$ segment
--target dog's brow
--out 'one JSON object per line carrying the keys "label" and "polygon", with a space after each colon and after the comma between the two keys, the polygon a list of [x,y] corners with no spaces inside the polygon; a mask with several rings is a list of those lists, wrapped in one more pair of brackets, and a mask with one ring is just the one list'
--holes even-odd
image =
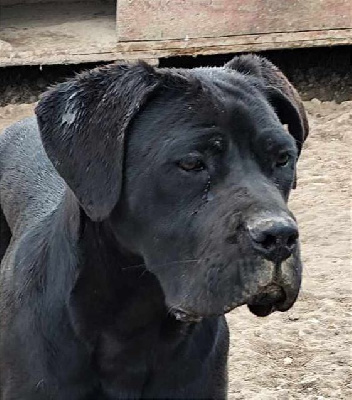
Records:
{"label": "dog's brow", "polygon": [[200,136],[203,136],[210,139],[218,137],[222,137],[222,132],[221,128],[217,125],[215,124],[207,125],[199,124],[198,126],[196,125],[194,126],[195,130],[199,133]]}
{"label": "dog's brow", "polygon": [[207,148],[211,148],[215,150],[222,150],[222,149],[224,145],[224,133],[219,129],[206,129],[208,130],[203,130],[197,135],[196,140],[198,140],[200,145],[203,147]]}

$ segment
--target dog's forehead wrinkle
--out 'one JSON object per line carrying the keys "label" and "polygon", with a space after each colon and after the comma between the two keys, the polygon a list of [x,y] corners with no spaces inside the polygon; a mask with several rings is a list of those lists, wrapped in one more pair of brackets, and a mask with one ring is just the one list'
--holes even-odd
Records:
{"label": "dog's forehead wrinkle", "polygon": [[195,72],[205,87],[211,94],[213,104],[218,112],[218,123],[227,125],[231,123],[243,125],[247,123],[250,130],[254,132],[261,127],[270,129],[276,125],[282,126],[275,112],[268,102],[263,93],[254,85],[240,74],[234,74],[216,69],[212,69],[210,72],[206,69],[200,69]]}
{"label": "dog's forehead wrinkle", "polygon": [[258,132],[258,137],[259,139],[263,138],[266,142],[267,145],[275,145],[282,148],[286,147],[292,149],[290,150],[295,150],[296,148],[295,140],[293,138],[284,128],[279,121],[273,120],[269,125],[268,123],[264,124],[262,128]]}
{"label": "dog's forehead wrinkle", "polygon": [[259,86],[252,80],[240,73],[222,68],[197,68],[191,71],[201,82],[204,88],[207,88],[210,92],[215,93],[220,97],[226,93],[236,97],[240,97],[247,98],[260,95]]}
{"label": "dog's forehead wrinkle", "polygon": [[[138,122],[137,130],[134,130],[128,142],[132,144],[134,153],[138,149],[145,157],[153,156],[154,157],[156,153],[167,156],[171,151],[171,156],[184,155],[188,152],[196,150],[204,146],[213,148],[219,145],[223,137],[222,129],[216,123],[216,121],[207,121],[198,117],[176,121],[172,117],[171,121],[161,121],[159,125],[152,121],[151,124],[144,124],[144,118],[140,118],[141,126]],[[148,143],[142,145],[141,136],[148,136]]]}
{"label": "dog's forehead wrinkle", "polygon": [[[138,125],[150,126],[151,134],[150,140],[154,141],[169,139],[171,135],[176,135],[171,140],[177,141],[176,136],[183,138],[192,146],[191,139],[203,134],[223,135],[225,131],[231,130],[231,123],[235,131],[238,124],[243,126],[243,133],[250,132],[260,125],[268,125],[268,115],[272,110],[264,102],[253,95],[248,95],[246,88],[238,87],[231,82],[225,88],[214,85],[214,82],[205,80],[201,74],[199,78],[202,82],[203,89],[196,99],[180,94],[177,100],[166,92],[159,97],[153,100],[137,118]],[[170,103],[167,114],[160,113],[160,105],[165,109],[165,103]],[[239,137],[234,136],[233,140],[237,141]]]}

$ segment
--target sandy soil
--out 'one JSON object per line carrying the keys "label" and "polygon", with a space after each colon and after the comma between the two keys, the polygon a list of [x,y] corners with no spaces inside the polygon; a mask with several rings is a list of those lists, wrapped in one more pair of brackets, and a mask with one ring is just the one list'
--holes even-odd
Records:
{"label": "sandy soil", "polygon": [[[246,307],[235,310],[228,317],[231,330],[231,344],[229,370],[229,400],[283,400],[287,399],[322,400],[326,399],[343,400],[352,399],[352,295],[351,240],[351,213],[352,101],[337,104],[333,102],[321,103],[315,99],[306,103],[311,123],[311,135],[306,144],[299,164],[298,187],[292,194],[291,206],[299,221],[305,267],[303,286],[300,297],[293,309],[286,313],[276,313],[264,319],[257,318],[250,314]],[[10,105],[0,108],[0,130],[12,122],[30,114],[33,108],[31,104]]]}

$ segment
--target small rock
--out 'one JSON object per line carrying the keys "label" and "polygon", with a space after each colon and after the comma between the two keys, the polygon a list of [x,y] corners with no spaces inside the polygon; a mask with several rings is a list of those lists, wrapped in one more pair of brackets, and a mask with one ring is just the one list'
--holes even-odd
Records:
{"label": "small rock", "polygon": [[317,378],[313,377],[308,377],[306,378],[301,380],[300,383],[303,387],[307,388],[312,387],[316,384],[317,380]]}
{"label": "small rock", "polygon": [[288,318],[290,321],[298,321],[299,319],[299,317],[295,315],[289,315]]}
{"label": "small rock", "polygon": [[318,106],[319,105],[321,105],[321,101],[319,99],[315,98],[314,97],[311,101],[311,103]]}
{"label": "small rock", "polygon": [[284,360],[284,365],[288,365],[292,364],[293,360],[291,357],[286,357]]}

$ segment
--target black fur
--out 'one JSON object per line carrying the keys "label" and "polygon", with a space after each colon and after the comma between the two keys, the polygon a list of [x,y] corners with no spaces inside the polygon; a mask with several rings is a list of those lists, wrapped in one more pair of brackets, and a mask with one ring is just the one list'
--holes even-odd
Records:
{"label": "black fur", "polygon": [[1,209],[0,210],[0,260],[2,260],[11,240],[11,232]]}
{"label": "black fur", "polygon": [[[297,93],[282,74],[266,60],[255,56],[237,57],[222,68],[202,68],[191,70],[156,69],[145,64],[109,66],[87,72],[50,90],[44,95],[36,109],[37,119],[29,118],[10,126],[0,138],[0,265],[0,400],[79,400],[161,398],[166,399],[226,399],[227,379],[226,369],[229,338],[224,313],[246,303],[256,315],[266,315],[275,310],[286,311],[294,303],[300,286],[301,268],[298,243],[286,259],[271,259],[258,252],[248,233],[253,223],[263,219],[295,222],[286,204],[294,180],[295,160],[308,133],[306,117]],[[289,162],[279,169],[275,162],[283,151],[290,155]],[[281,124],[288,124],[290,136]]]}

